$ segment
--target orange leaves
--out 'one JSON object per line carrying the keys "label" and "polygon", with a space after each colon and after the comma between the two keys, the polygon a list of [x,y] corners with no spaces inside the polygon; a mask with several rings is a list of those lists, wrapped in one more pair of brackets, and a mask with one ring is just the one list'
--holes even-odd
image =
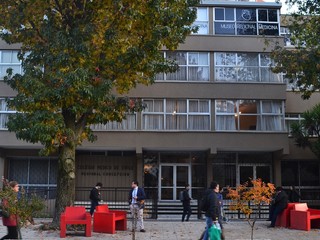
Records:
{"label": "orange leaves", "polygon": [[258,206],[264,204],[269,204],[272,198],[275,188],[273,184],[269,183],[265,183],[260,179],[256,179],[254,180],[250,180],[250,184],[247,182],[243,184],[236,187],[236,189],[228,188],[228,193],[227,197],[232,200],[230,207],[231,210],[239,210],[245,214],[248,218],[252,212],[252,206]]}

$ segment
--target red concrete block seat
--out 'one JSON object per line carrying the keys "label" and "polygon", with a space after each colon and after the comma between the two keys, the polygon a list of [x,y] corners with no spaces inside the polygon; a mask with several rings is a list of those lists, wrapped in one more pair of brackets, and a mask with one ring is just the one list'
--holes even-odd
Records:
{"label": "red concrete block seat", "polygon": [[299,203],[288,203],[287,208],[279,215],[278,216],[276,221],[275,226],[279,227],[283,227],[288,228],[290,227],[290,211],[293,210],[294,205]]}
{"label": "red concrete block seat", "polygon": [[104,204],[105,205],[98,205],[94,214],[93,223],[93,230],[94,232],[107,233],[115,234],[116,229],[117,230],[127,230],[127,212],[125,211],[113,210],[109,210],[108,205]]}
{"label": "red concrete block seat", "polygon": [[299,203],[301,204],[296,204],[294,205],[294,209],[290,211],[290,228],[295,229],[301,230],[310,231],[311,227],[315,228],[319,228],[320,226],[320,210],[316,209],[309,209],[306,203]]}
{"label": "red concrete block seat", "polygon": [[85,225],[85,236],[87,237],[91,237],[91,217],[90,213],[86,212],[86,211],[85,207],[66,207],[65,212],[62,213],[60,217],[60,238],[65,238],[66,236],[66,229],[67,225],[73,225],[78,224]]}

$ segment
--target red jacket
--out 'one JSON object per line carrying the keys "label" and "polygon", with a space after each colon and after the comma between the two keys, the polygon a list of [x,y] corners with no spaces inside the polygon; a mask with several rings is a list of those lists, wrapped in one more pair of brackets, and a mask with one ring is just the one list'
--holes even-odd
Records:
{"label": "red jacket", "polygon": [[[16,215],[11,214],[8,218],[4,217],[2,217],[3,225],[6,226],[17,226],[17,220]],[[4,206],[8,206],[8,201],[5,199],[2,200],[2,205]]]}

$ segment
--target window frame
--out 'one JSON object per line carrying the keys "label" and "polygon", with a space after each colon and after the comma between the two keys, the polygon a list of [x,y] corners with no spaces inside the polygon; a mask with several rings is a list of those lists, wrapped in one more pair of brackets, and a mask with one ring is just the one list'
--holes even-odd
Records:
{"label": "window frame", "polygon": [[[213,35],[249,36],[261,36],[265,35],[270,36],[280,36],[280,14],[279,9],[273,8],[264,8],[246,7],[248,8],[240,7],[213,7]],[[251,14],[246,20],[243,16],[243,20],[237,19],[237,15],[238,11],[236,10],[249,11],[254,13],[255,20],[251,20]],[[224,19],[216,19],[216,9],[224,9]],[[267,10],[267,21],[259,20],[259,11]],[[269,21],[269,11],[277,11],[277,21]],[[233,9],[234,13],[233,15],[233,19],[226,19],[226,9]],[[240,26],[242,26],[245,32],[243,33],[250,33],[246,30],[249,29],[253,32],[250,34],[241,34]],[[224,28],[227,29],[232,29],[223,33],[222,32],[218,33],[218,29],[220,30]],[[219,22],[221,24],[229,24],[227,25],[223,25],[224,27],[220,29],[218,26]],[[277,33],[272,34],[272,31],[276,31],[274,28],[276,25]],[[269,29],[269,34],[267,33]]]}
{"label": "window frame", "polygon": [[[252,99],[248,100],[244,99],[215,99],[215,131],[220,132],[268,132],[286,132],[285,123],[285,102],[282,100],[268,100]],[[264,130],[265,126],[263,123],[268,117],[280,117],[280,130]],[[254,113],[247,112],[249,113],[241,112],[240,109],[240,105],[241,101],[254,101],[256,104],[257,111]],[[248,129],[241,129],[241,119],[242,115],[244,117],[248,117],[252,116],[256,117],[255,125],[255,129]],[[280,113],[263,111],[263,102],[273,102],[275,103],[279,101],[281,110]],[[225,128],[223,129],[218,129],[218,126],[222,125],[230,126],[222,122],[224,125],[218,124],[218,118],[223,116],[228,117],[235,117],[235,121],[231,119],[232,123],[234,121],[234,127],[230,129]],[[216,111],[221,108],[217,105],[224,106],[228,102],[233,102],[231,106],[235,110],[231,111]],[[261,129],[257,129],[259,125]],[[227,109],[229,108],[224,108]],[[229,121],[231,120],[226,120]]]}
{"label": "window frame", "polygon": [[[169,54],[176,53],[176,55],[179,54],[185,54],[185,64],[177,64],[179,65],[179,69],[175,72],[171,73],[160,73],[156,75],[155,81],[158,82],[210,82],[210,52],[198,52],[194,51],[190,52],[180,51],[164,51],[164,58],[167,59]],[[205,80],[201,80],[191,79],[190,74],[192,68],[200,68],[207,69],[207,74],[208,78]],[[169,79],[167,78],[172,78],[171,76],[178,73],[182,68],[186,68],[185,73],[186,79]],[[190,55],[194,55],[195,54],[199,55],[198,56],[198,64],[194,64],[190,63]],[[207,55],[206,60],[207,64],[200,64],[201,60],[200,56],[205,54]]]}
{"label": "window frame", "polygon": [[[275,65],[269,56],[270,64],[265,66],[263,63],[263,56],[268,56],[268,53],[252,53],[230,52],[214,52],[214,82],[221,82],[232,83],[236,82],[245,83],[266,83],[279,84],[283,84],[283,75],[280,73],[276,74],[272,72],[271,68]],[[253,65],[245,64],[240,60],[242,55],[246,54],[249,56],[255,56],[258,60],[257,65]],[[245,79],[240,77],[243,70],[250,72],[250,69],[258,74],[253,76],[252,80]],[[230,78],[224,73],[225,69],[231,69],[231,75],[234,75]],[[227,59],[228,55],[234,55],[234,60],[231,59],[231,64],[228,63],[226,59]],[[265,81],[264,74],[267,70],[268,76],[269,81]],[[219,76],[224,74],[223,79]],[[246,73],[245,76],[249,76]],[[225,62],[225,64],[222,63]]]}
{"label": "window frame", "polygon": [[[175,99],[169,98],[167,99],[143,99],[143,101],[152,101],[150,102],[159,101],[163,101],[162,106],[162,112],[158,111],[149,111],[143,110],[141,113],[141,129],[144,131],[211,131],[211,103],[210,99]],[[206,129],[190,129],[191,123],[191,118],[196,116],[201,117],[208,117],[208,125]],[[168,116],[177,116],[186,117],[186,128],[178,128],[180,127],[173,128],[169,128],[169,121]],[[168,108],[169,101],[186,101],[186,111],[182,112],[183,111],[169,111]],[[161,128],[146,128],[146,116],[158,116],[159,118],[158,122],[163,122],[160,124]],[[190,110],[190,102],[197,102],[199,108],[200,102],[206,102],[208,105],[208,111],[199,111],[195,112]]]}
{"label": "window frame", "polygon": [[[7,75],[6,70],[10,68],[14,69],[15,67],[19,67],[19,72],[15,72],[13,71],[14,74],[19,73],[17,74],[22,74],[22,65],[21,61],[20,61],[17,56],[17,60],[20,62],[13,62],[13,55],[16,53],[18,56],[19,50],[0,50],[0,81],[3,81],[5,76]],[[2,60],[4,52],[11,53],[10,59],[11,57],[11,62],[3,62]],[[4,71],[3,74],[1,69],[5,70]]]}

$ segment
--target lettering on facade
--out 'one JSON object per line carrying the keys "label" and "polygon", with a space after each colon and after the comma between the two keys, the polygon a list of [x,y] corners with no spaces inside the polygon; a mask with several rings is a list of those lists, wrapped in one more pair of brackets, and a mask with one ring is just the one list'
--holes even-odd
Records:
{"label": "lettering on facade", "polygon": [[235,28],[235,24],[233,23],[221,23],[220,26],[221,29],[234,29]]}
{"label": "lettering on facade", "polygon": [[81,165],[78,165],[76,169],[83,170],[79,172],[81,176],[114,176],[112,177],[118,176],[123,177],[130,176],[132,172],[134,169],[134,167],[129,165],[92,165],[85,164]]}
{"label": "lettering on facade", "polygon": [[273,25],[269,24],[260,24],[258,25],[259,29],[268,30],[278,30],[278,25],[274,24]]}
{"label": "lettering on facade", "polygon": [[237,23],[237,29],[243,29],[248,30],[246,29],[251,29],[255,30],[256,28],[256,24],[251,24],[247,23],[249,24]]}

